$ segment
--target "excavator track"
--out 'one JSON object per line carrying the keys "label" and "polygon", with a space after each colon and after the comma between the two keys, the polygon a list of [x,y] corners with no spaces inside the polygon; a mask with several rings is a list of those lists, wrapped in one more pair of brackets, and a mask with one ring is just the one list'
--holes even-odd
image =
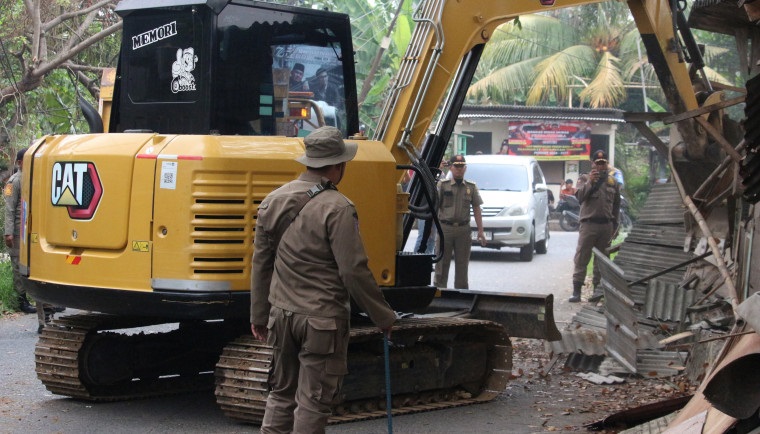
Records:
{"label": "excavator track", "polygon": [[[512,368],[511,344],[503,326],[489,321],[455,318],[429,317],[398,320],[392,331],[391,367],[392,413],[398,415],[455,407],[490,401],[504,391]],[[263,417],[268,390],[267,378],[272,359],[272,349],[251,336],[242,336],[225,347],[216,369],[216,390],[217,402],[227,416],[245,422],[260,424]],[[382,342],[382,333],[374,326],[352,327],[349,348],[349,374],[344,378],[342,401],[335,406],[329,423],[334,424],[384,417],[386,413]],[[434,375],[431,371],[444,372],[441,377]],[[482,371],[474,374],[467,371]]]}
{"label": "excavator track", "polygon": [[[106,330],[135,328],[159,324],[163,321],[134,317],[120,317],[101,314],[83,314],[60,318],[45,327],[40,335],[35,351],[36,372],[39,379],[50,392],[79,399],[99,402],[135,399],[201,390],[210,390],[213,386],[213,364],[221,349],[215,354],[205,354],[201,357],[182,357],[188,354],[165,356],[171,350],[163,345],[164,341],[174,341],[179,332],[154,334],[136,333],[127,336]],[[168,369],[155,361],[160,359],[170,362],[173,367]],[[135,371],[134,367],[143,364]]]}

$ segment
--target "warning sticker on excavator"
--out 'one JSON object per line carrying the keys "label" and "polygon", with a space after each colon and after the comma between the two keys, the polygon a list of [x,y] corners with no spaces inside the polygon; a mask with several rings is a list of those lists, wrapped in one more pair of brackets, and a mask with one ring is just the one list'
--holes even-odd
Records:
{"label": "warning sticker on excavator", "polygon": [[81,256],[77,256],[67,255],[66,258],[66,262],[69,264],[74,265],[78,265],[81,261],[82,257]]}
{"label": "warning sticker on excavator", "polygon": [[132,250],[136,252],[149,252],[149,241],[133,241],[132,244]]}

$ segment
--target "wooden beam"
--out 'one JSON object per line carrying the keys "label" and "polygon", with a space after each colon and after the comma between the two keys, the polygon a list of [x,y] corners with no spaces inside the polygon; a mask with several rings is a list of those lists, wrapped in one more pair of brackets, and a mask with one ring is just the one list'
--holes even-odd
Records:
{"label": "wooden beam", "polygon": [[702,107],[675,115],[667,118],[662,121],[666,124],[670,124],[687,119],[695,118],[701,115],[741,103],[745,101],[745,96],[743,95],[738,97],[728,100]]}
{"label": "wooden beam", "polygon": [[654,146],[657,151],[663,158],[667,158],[669,153],[668,150],[668,146],[664,143],[660,139],[644,122],[631,122],[644,137]]}
{"label": "wooden beam", "polygon": [[708,133],[711,136],[722,146],[724,150],[736,163],[740,162],[742,158],[738,152],[734,148],[722,135],[721,133],[706,120],[701,117],[696,117],[696,119],[700,124]]}
{"label": "wooden beam", "polygon": [[631,123],[638,122],[656,122],[661,121],[673,115],[669,112],[625,112],[623,118],[627,122]]}

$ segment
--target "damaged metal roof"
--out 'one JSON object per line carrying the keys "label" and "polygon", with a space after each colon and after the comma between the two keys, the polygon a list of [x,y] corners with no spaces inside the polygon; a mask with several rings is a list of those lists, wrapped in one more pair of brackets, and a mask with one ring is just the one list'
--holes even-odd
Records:
{"label": "damaged metal roof", "polygon": [[556,120],[577,120],[597,122],[616,123],[624,123],[624,111],[616,109],[596,109],[584,108],[550,107],[502,105],[480,106],[482,105],[463,105],[459,115],[459,119],[497,118],[519,120],[535,119]]}

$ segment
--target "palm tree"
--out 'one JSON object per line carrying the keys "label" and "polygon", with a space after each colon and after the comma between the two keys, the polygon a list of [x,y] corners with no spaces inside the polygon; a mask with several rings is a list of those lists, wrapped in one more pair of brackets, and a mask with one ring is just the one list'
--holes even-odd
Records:
{"label": "palm tree", "polygon": [[468,94],[469,100],[502,104],[555,104],[559,105],[578,104],[594,107],[610,107],[618,104],[625,99],[624,77],[621,68],[621,55],[631,53],[621,53],[621,43],[627,34],[638,32],[625,4],[621,2],[606,2],[597,4],[559,10],[548,13],[526,15],[500,26],[484,50],[482,61]]}

